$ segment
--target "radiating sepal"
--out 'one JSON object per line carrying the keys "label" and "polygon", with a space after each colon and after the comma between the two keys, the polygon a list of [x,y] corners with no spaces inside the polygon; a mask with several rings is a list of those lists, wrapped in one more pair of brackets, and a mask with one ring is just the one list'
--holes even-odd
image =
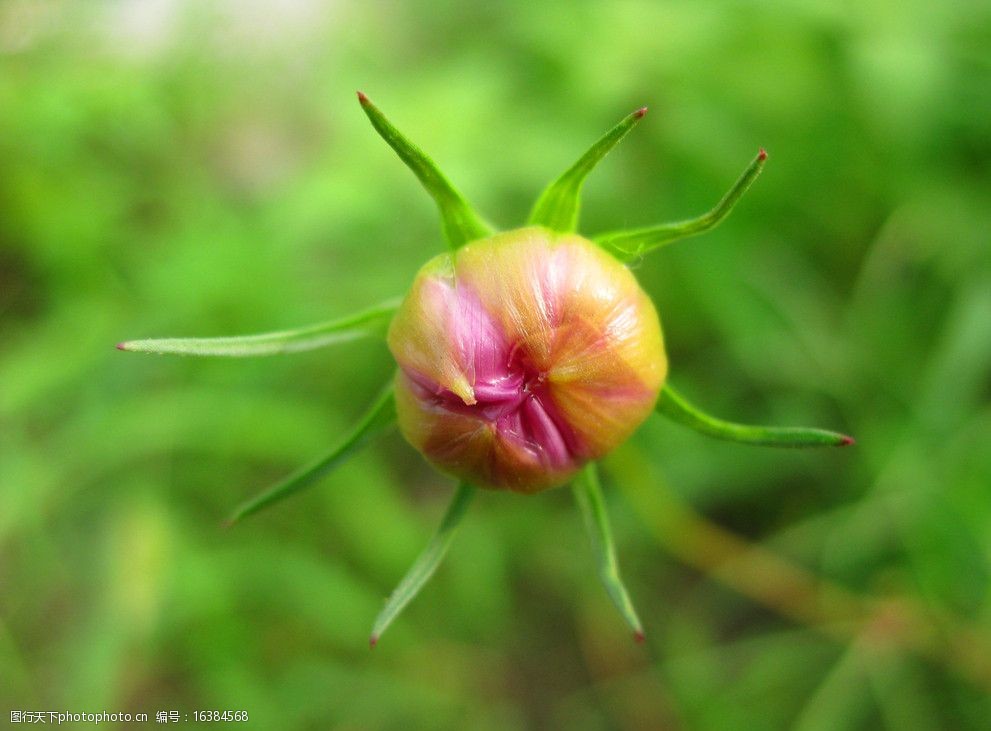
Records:
{"label": "radiating sepal", "polygon": [[195,356],[244,357],[275,355],[310,350],[365,337],[380,336],[384,334],[399,304],[399,299],[393,299],[352,315],[305,327],[254,335],[206,338],[167,338],[134,340],[118,343],[116,349],[133,352]]}
{"label": "radiating sepal", "polygon": [[235,510],[227,521],[227,525],[231,525],[280,501],[310,487],[366,445],[374,438],[395,425],[396,417],[393,385],[391,381],[356,425],[329,453],[298,470],[261,493],[243,503]]}
{"label": "radiating sepal", "polygon": [[460,483],[437,530],[424,550],[387,600],[385,605],[375,620],[369,642],[371,649],[376,646],[385,630],[419,592],[434,573],[445,555],[475,493],[475,488],[465,483]]}
{"label": "radiating sepal", "polygon": [[569,233],[576,230],[580,205],[580,195],[585,179],[594,168],[628,133],[646,114],[648,108],[644,107],[627,116],[605,134],[569,168],[546,188],[536,202],[528,221],[531,225],[542,225],[556,232]]}
{"label": "radiating sepal", "polygon": [[734,185],[710,211],[696,218],[648,227],[602,234],[594,238],[595,242],[623,261],[632,261],[679,239],[701,234],[714,228],[727,217],[735,205],[760,174],[767,157],[766,153],[762,148]]}
{"label": "radiating sepal", "polygon": [[754,445],[793,448],[847,446],[856,443],[852,437],[835,432],[815,428],[754,426],[729,422],[707,414],[692,404],[669,384],[664,384],[656,408],[658,413],[702,433],[715,438]]}
{"label": "radiating sepal", "polygon": [[406,165],[416,176],[437,205],[442,219],[442,227],[449,246],[454,249],[469,241],[487,236],[492,233],[492,229],[475,211],[444,175],[430,157],[405,137],[360,90],[357,98],[373,126],[386,143],[390,145]]}
{"label": "radiating sepal", "polygon": [[610,598],[629,626],[636,641],[641,643],[644,639],[643,628],[628,592],[621,578],[615,548],[595,463],[589,463],[579,475],[573,486],[574,495],[581,511],[596,560],[599,576]]}

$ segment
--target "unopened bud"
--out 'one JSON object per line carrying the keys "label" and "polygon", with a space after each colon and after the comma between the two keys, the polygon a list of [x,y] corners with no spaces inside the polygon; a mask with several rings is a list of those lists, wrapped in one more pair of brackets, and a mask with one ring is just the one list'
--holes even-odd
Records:
{"label": "unopened bud", "polygon": [[408,441],[441,469],[477,486],[530,493],[562,484],[587,462],[602,457],[628,438],[653,409],[668,369],[660,325],[654,306],[625,265],[585,238],[534,227],[517,230],[474,241],[453,252],[435,257],[421,269],[391,325],[387,342],[400,367],[395,381],[399,427]]}

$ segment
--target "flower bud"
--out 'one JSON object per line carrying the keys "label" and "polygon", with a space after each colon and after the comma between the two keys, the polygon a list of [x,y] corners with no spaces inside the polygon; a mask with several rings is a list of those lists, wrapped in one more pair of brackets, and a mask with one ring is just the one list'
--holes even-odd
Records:
{"label": "flower bud", "polygon": [[391,324],[387,342],[400,367],[396,377],[396,402],[399,426],[406,439],[440,469],[478,486],[529,493],[563,484],[588,461],[603,456],[628,438],[653,409],[668,369],[659,320],[653,304],[627,268],[592,242],[574,234],[557,234],[542,228],[525,228],[478,240],[429,261],[420,271]]}

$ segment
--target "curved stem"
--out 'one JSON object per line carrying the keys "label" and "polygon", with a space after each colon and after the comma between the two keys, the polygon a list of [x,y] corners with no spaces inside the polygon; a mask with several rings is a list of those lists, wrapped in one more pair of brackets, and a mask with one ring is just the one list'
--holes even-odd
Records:
{"label": "curved stem", "polygon": [[692,219],[649,227],[608,233],[595,237],[597,243],[618,258],[625,261],[631,261],[679,239],[701,234],[714,228],[727,217],[735,205],[760,174],[767,157],[766,153],[762,148],[733,186],[711,210],[704,214]]}
{"label": "curved stem", "polygon": [[864,636],[902,646],[945,666],[982,689],[991,690],[991,640],[987,628],[951,614],[935,617],[932,609],[913,597],[880,597],[864,595],[815,573],[759,544],[751,542],[708,520],[673,491],[656,465],[636,445],[628,442],[623,448],[623,458],[608,458],[607,465],[618,485],[660,545],[679,560],[758,603],[802,625],[844,642]]}
{"label": "curved stem", "polygon": [[628,592],[621,578],[611,528],[606,511],[605,504],[595,463],[589,463],[579,476],[573,486],[573,492],[584,519],[586,528],[597,562],[599,576],[610,598],[625,620],[634,634],[634,638],[638,643],[644,640],[643,628]]}
{"label": "curved stem", "polygon": [[312,486],[319,480],[395,423],[395,405],[392,379],[350,433],[326,455],[298,470],[269,488],[238,506],[227,521],[228,527],[245,518]]}
{"label": "curved stem", "polygon": [[673,420],[714,438],[754,445],[793,448],[836,446],[846,446],[856,443],[853,438],[839,433],[815,428],[754,426],[729,422],[707,414],[692,404],[669,384],[664,385],[656,407],[657,412]]}
{"label": "curved stem", "polygon": [[376,646],[382,634],[405,607],[419,592],[434,573],[445,555],[476,491],[474,487],[462,482],[458,487],[435,534],[391,595],[375,620],[369,642],[371,649]]}
{"label": "curved stem", "polygon": [[625,137],[628,133],[646,114],[648,108],[644,107],[627,116],[605,134],[568,169],[545,189],[536,202],[528,220],[529,224],[545,226],[557,232],[572,232],[576,230],[580,203],[580,194],[586,177],[614,146]]}
{"label": "curved stem", "polygon": [[117,349],[132,352],[194,356],[243,357],[275,355],[310,350],[365,337],[382,335],[399,305],[399,299],[395,298],[358,313],[326,322],[299,328],[253,335],[205,338],[167,338],[134,340],[117,343]]}
{"label": "curved stem", "polygon": [[386,143],[390,145],[406,165],[416,176],[437,205],[442,219],[443,231],[450,248],[455,249],[469,241],[489,236],[492,232],[491,228],[474,210],[427,155],[402,134],[363,93],[359,91],[358,98],[362,108],[376,130]]}

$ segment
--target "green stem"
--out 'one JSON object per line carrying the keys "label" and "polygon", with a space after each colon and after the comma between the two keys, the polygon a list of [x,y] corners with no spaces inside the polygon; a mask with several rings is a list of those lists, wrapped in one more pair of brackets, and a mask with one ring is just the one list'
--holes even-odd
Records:
{"label": "green stem", "polygon": [[309,464],[237,507],[228,520],[226,525],[232,525],[245,518],[312,486],[319,480],[363,447],[373,438],[391,427],[395,422],[395,405],[392,379],[351,432],[344,437],[328,454]]}
{"label": "green stem", "polygon": [[646,114],[648,108],[644,107],[628,115],[604,135],[576,162],[558,178],[547,187],[537,200],[529,218],[529,224],[545,226],[557,232],[572,232],[576,230],[580,205],[580,195],[585,179],[594,168],[628,133]]}
{"label": "green stem", "polygon": [[353,315],[317,324],[300,328],[254,335],[207,338],[169,338],[132,340],[119,343],[116,347],[121,351],[198,356],[244,357],[273,355],[310,350],[356,339],[383,334],[399,305],[398,297]]}
{"label": "green stem", "polygon": [[455,249],[470,241],[491,235],[492,229],[474,210],[427,155],[402,134],[360,90],[357,97],[363,109],[377,132],[416,176],[437,205],[441,216],[443,231],[450,248]]}
{"label": "green stem", "polygon": [[460,483],[437,530],[426,547],[390,596],[375,621],[369,641],[370,647],[374,648],[384,632],[392,622],[418,593],[434,573],[446,553],[457,530],[475,493],[476,489],[468,484]]}
{"label": "green stem", "polygon": [[714,228],[727,217],[735,205],[756,179],[762,170],[767,157],[766,153],[762,148],[740,177],[714,208],[702,215],[692,219],[649,227],[609,233],[594,238],[597,243],[618,258],[625,261],[631,261],[677,240],[706,232]]}
{"label": "green stem", "polygon": [[693,404],[667,383],[663,388],[656,408],[657,412],[673,420],[711,437],[754,445],[797,448],[833,446],[846,446],[855,443],[853,438],[839,433],[815,428],[754,426],[729,422],[707,414]]}
{"label": "green stem", "polygon": [[611,529],[607,515],[596,466],[594,462],[588,464],[574,483],[573,490],[577,502],[583,516],[586,528],[597,562],[599,576],[609,596],[633,632],[636,642],[642,642],[644,638],[642,625],[625,586],[621,578]]}

